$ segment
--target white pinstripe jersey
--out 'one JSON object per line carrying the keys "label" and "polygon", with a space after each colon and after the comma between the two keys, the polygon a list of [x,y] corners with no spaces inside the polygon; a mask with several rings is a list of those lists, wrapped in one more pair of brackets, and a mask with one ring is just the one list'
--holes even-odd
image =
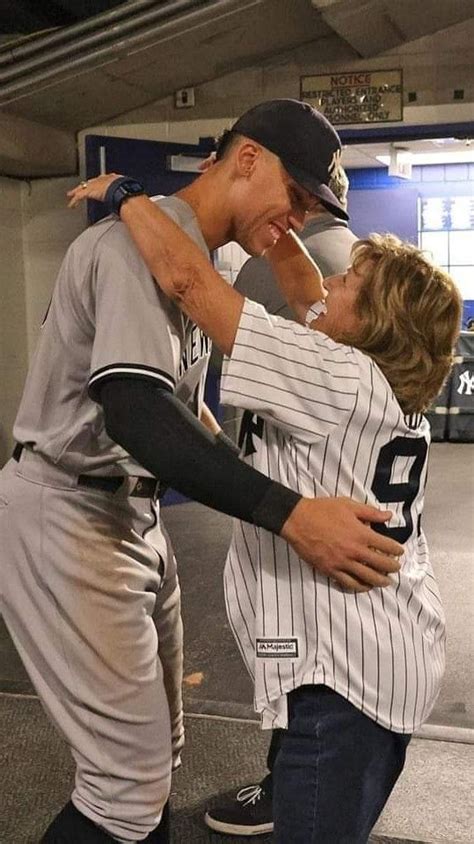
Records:
{"label": "white pinstripe jersey", "polygon": [[336,690],[371,718],[390,730],[410,733],[428,717],[437,696],[444,667],[445,628],[443,611],[420,522],[423,503],[430,426],[422,416],[406,418],[381,370],[368,356],[353,348],[337,344],[322,333],[268,314],[260,305],[246,300],[231,358],[224,363],[222,402],[246,409],[240,438],[245,459],[262,472],[307,496],[345,496],[394,511],[386,533],[405,545],[401,571],[392,577],[393,585],[358,594],[344,591],[300,560],[286,542],[264,530],[236,521],[225,570],[225,594],[230,623],[248,668],[255,681],[255,707],[262,715],[262,727],[287,726],[287,692],[301,685],[322,683]]}

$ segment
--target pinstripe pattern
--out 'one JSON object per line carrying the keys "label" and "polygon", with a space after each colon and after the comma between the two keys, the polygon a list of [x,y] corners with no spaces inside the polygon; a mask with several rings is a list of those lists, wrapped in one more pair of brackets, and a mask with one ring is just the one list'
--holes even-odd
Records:
{"label": "pinstripe pattern", "polygon": [[[426,468],[425,451],[429,436],[428,423],[419,415],[405,417],[383,374],[368,357],[304,327],[268,315],[259,305],[246,301],[231,360],[225,362],[221,400],[257,414],[265,423],[246,432],[252,446],[246,459],[258,469],[303,494],[317,497],[344,495],[366,503],[387,506],[394,512],[389,527],[408,530],[404,502],[409,493],[414,499],[409,510],[414,527],[406,538],[402,569],[390,587],[361,594],[344,592],[300,560],[283,540],[253,526],[237,522],[226,565],[225,578],[226,603],[234,635],[255,682],[255,708],[262,714],[264,727],[287,726],[286,692],[305,683],[326,683],[383,726],[398,732],[412,732],[428,717],[437,696],[444,667],[444,617],[424,535],[416,532],[422,510]],[[298,640],[298,656],[266,658],[255,654],[255,639]],[[374,478],[383,475],[386,494],[380,502],[372,490]],[[383,448],[405,442],[408,438],[413,444],[406,450],[396,448],[388,459]]]}

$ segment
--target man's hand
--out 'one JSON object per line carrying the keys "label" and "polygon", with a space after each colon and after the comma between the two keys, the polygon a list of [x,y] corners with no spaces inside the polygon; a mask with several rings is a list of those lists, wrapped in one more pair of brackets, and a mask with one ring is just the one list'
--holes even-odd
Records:
{"label": "man's hand", "polygon": [[296,553],[319,572],[329,577],[346,590],[365,592],[374,587],[383,587],[392,583],[388,575],[401,569],[397,558],[403,553],[403,548],[399,543],[374,531],[367,523],[382,523],[388,521],[392,514],[388,511],[381,511],[371,506],[357,503],[349,498],[303,499],[295,506],[280,535],[291,544]]}
{"label": "man's hand", "polygon": [[68,208],[75,208],[82,201],[86,199],[93,199],[99,201],[104,201],[108,188],[113,181],[120,177],[120,174],[113,173],[104,175],[81,182],[79,185],[67,192],[68,201]]}

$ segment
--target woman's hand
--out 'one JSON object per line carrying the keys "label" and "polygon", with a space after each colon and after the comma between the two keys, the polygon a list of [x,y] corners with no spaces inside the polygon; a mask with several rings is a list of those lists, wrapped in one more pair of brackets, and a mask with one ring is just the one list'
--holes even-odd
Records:
{"label": "woman's hand", "polygon": [[100,176],[81,182],[78,186],[67,192],[68,204],[68,208],[74,208],[80,204],[80,202],[86,199],[93,199],[99,201],[104,201],[108,189],[112,182],[121,177],[121,174],[112,173]]}

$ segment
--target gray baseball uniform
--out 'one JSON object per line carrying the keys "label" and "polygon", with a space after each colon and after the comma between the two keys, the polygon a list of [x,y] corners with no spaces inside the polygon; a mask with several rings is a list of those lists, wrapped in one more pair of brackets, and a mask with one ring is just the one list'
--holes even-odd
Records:
{"label": "gray baseball uniform", "polygon": [[[26,445],[18,461],[12,459],[0,474],[0,606],[8,628],[46,710],[69,743],[78,769],[72,799],[79,811],[120,841],[141,841],[157,824],[169,793],[172,762],[171,741],[177,757],[183,740],[181,691],[182,637],[179,588],[173,551],[159,521],[159,501],[141,496],[141,488],[154,484],[144,469],[106,435],[102,407],[94,401],[103,382],[113,374],[148,379],[172,390],[188,404],[199,405],[209,353],[209,341],[159,291],[121,221],[109,217],[83,233],[71,246],[62,266],[25,388],[14,429],[15,440]],[[159,203],[209,254],[191,208],[178,197],[169,197]],[[129,477],[114,494],[81,484],[84,475],[108,482],[116,475]]]}

